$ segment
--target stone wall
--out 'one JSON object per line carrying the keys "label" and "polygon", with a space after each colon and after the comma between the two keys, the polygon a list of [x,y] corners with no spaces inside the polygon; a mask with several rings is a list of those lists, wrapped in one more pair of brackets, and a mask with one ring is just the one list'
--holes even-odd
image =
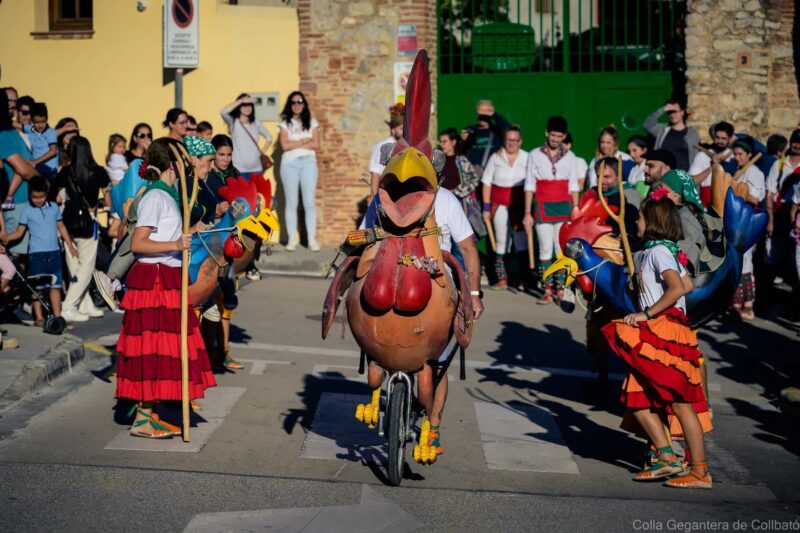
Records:
{"label": "stone wall", "polygon": [[[359,215],[359,203],[363,207],[369,195],[369,185],[361,179],[368,174],[368,163],[371,146],[388,135],[388,109],[393,102],[393,70],[395,61],[412,61],[413,57],[396,55],[396,36],[398,24],[417,24],[418,48],[427,48],[430,58],[435,103],[436,74],[436,4],[434,0],[384,0],[362,1],[334,0],[298,0],[300,44],[300,89],[308,97],[313,115],[319,120],[322,130],[322,146],[318,155],[319,181],[317,192],[318,238],[322,244],[338,245],[355,225]],[[431,138],[436,136],[435,116],[431,125]]]}
{"label": "stone wall", "polygon": [[[791,0],[689,0],[686,35],[687,83],[688,104],[691,114],[691,122],[705,141],[709,125],[720,120],[732,122],[738,131],[751,133],[763,138],[772,133],[788,134],[800,124],[800,102],[795,74],[792,50],[792,34],[795,3]],[[740,67],[737,63],[748,56],[752,58],[752,66]]]}

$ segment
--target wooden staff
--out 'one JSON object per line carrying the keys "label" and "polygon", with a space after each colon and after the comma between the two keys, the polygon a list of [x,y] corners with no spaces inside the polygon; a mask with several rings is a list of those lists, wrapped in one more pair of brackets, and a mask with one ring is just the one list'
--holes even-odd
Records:
{"label": "wooden staff", "polygon": [[[598,196],[602,205],[610,218],[616,222],[619,228],[625,258],[629,271],[629,276],[632,277],[634,273],[634,265],[630,245],[627,234],[625,223],[625,208],[626,200],[624,194],[622,175],[622,162],[621,157],[618,160],[617,181],[620,206],[618,215],[614,214],[609,207],[602,191],[602,184],[598,182]],[[601,163],[600,172],[600,181],[604,177],[605,163]]]}
{"label": "wooden staff", "polygon": [[486,223],[487,233],[493,251],[496,251],[496,241],[493,229],[492,220],[491,215]]}
{"label": "wooden staff", "polygon": [[743,166],[736,172],[732,178],[734,183],[742,176],[747,169],[758,161],[761,157],[763,153],[757,153],[756,156],[751,159]]}
{"label": "wooden staff", "polygon": [[708,156],[708,157],[713,159],[714,155],[716,155],[715,153],[708,149],[698,144],[693,144],[693,148],[703,153]]}
{"label": "wooden staff", "polygon": [[533,229],[527,231],[528,256],[529,262],[529,268],[533,271],[535,267],[534,252]]}
{"label": "wooden staff", "polygon": [[[188,303],[189,269],[190,250],[185,248],[182,252],[181,290],[181,374],[182,432],[183,442],[189,442],[190,438],[189,432],[190,424],[189,373],[188,330],[188,319],[189,307]],[[185,162],[191,160],[183,147],[180,152],[174,145],[169,146],[176,158],[176,164],[180,182],[183,213],[182,235],[189,233],[191,209],[196,200],[198,192],[198,184],[196,175],[193,181],[191,197],[187,199],[187,188]]]}

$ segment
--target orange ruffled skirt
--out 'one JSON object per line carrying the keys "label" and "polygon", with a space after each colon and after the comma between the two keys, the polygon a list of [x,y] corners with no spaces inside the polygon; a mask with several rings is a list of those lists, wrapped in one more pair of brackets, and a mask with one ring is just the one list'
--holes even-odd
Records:
{"label": "orange ruffled skirt", "polygon": [[[132,268],[127,278],[128,289],[121,305],[125,311],[121,331],[116,348],[119,354],[118,363],[116,397],[142,402],[181,399],[180,323],[181,319],[180,297],[181,269],[160,264],[137,263]],[[196,315],[191,310],[188,314],[189,389],[190,399],[203,398],[205,389],[216,385]]]}
{"label": "orange ruffled skirt", "polygon": [[[669,415],[673,415],[669,405],[675,402],[692,404],[699,417],[704,430],[709,432],[712,427],[706,399],[703,391],[700,364],[701,355],[695,335],[690,328],[687,316],[677,308],[671,308],[658,316],[634,326],[628,326],[621,320],[615,320],[603,327],[603,331],[613,351],[629,365],[631,372],[624,382],[620,401],[631,409],[653,409],[665,411]],[[671,435],[678,436],[683,433],[675,416],[669,416]]]}

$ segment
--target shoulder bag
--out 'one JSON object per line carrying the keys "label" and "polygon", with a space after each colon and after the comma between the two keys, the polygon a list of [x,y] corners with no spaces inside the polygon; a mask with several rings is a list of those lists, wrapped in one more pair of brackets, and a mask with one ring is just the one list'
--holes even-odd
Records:
{"label": "shoulder bag", "polygon": [[272,167],[274,163],[270,156],[262,152],[256,140],[245,125],[241,123],[238,124],[243,127],[247,135],[253,143],[259,152],[260,162],[263,169],[265,171]]}

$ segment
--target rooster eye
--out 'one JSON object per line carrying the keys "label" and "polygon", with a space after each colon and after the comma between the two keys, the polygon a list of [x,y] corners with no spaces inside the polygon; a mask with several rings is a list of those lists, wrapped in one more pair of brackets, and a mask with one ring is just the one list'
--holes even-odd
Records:
{"label": "rooster eye", "polygon": [[237,199],[232,202],[230,208],[232,216],[237,219],[243,217],[246,211],[245,203],[241,200]]}

